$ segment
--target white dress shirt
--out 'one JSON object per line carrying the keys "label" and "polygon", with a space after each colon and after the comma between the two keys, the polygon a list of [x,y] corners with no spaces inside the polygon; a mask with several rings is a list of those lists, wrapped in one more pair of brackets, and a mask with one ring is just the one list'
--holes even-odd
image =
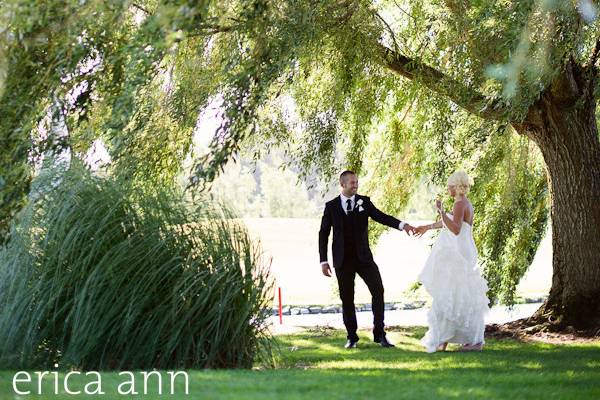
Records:
{"label": "white dress shirt", "polygon": [[[355,205],[355,195],[350,196],[352,197],[346,197],[344,194],[340,194],[340,197],[342,208],[347,215],[347,200],[351,200],[351,209],[354,209]],[[398,228],[399,230],[403,230],[404,227],[406,223],[401,221]],[[323,261],[322,263],[321,261],[321,265],[328,264],[328,262],[327,261]]]}
{"label": "white dress shirt", "polygon": [[349,198],[342,194],[340,194],[341,204],[342,204],[342,208],[346,214],[348,213],[347,210],[347,200],[351,200],[351,209],[354,209],[355,203],[355,195],[353,195]]}

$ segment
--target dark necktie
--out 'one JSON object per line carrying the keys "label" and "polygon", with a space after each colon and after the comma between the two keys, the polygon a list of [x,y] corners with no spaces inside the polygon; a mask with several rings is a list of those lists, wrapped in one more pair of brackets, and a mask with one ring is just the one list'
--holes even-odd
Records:
{"label": "dark necktie", "polygon": [[350,213],[352,211],[351,204],[351,199],[347,199],[346,201],[347,205],[346,209],[347,213]]}

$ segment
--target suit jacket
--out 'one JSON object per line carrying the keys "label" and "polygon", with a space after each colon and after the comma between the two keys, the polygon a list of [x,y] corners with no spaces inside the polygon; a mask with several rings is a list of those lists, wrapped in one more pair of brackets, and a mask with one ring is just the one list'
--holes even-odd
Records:
{"label": "suit jacket", "polygon": [[[367,196],[362,196],[357,194],[355,197],[355,207],[353,212],[355,220],[354,227],[354,236],[357,249],[357,255],[360,262],[366,263],[373,262],[373,257],[369,246],[368,233],[368,221],[369,217],[378,222],[393,228],[398,229],[401,221],[378,210]],[[336,269],[342,266],[344,259],[344,222],[345,212],[341,203],[340,196],[338,196],[326,203],[321,223],[319,234],[319,245],[320,261],[324,262],[328,260],[327,254],[328,240],[331,229],[333,226],[333,241],[332,245],[333,255],[333,265]],[[362,207],[364,211],[359,211],[359,207],[356,203],[361,199],[363,200]]]}

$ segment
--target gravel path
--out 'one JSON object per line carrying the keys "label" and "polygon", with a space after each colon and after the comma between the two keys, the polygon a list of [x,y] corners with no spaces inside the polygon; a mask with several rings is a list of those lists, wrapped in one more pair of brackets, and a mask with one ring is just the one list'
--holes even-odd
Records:
{"label": "gravel path", "polygon": [[[290,333],[301,331],[307,328],[318,326],[329,326],[335,328],[344,329],[341,312],[335,314],[314,314],[283,316],[283,324],[279,324],[279,317],[275,316],[271,317],[272,330],[275,334]],[[503,306],[494,306],[486,318],[486,323],[503,323],[526,317],[532,315],[541,305],[541,303],[533,303],[529,304],[521,304],[515,305],[512,311]],[[426,316],[428,308],[422,308],[413,310],[391,310],[385,312],[385,322],[387,326],[427,326],[427,321]],[[369,311],[357,312],[357,320],[359,328],[371,329],[373,314]]]}

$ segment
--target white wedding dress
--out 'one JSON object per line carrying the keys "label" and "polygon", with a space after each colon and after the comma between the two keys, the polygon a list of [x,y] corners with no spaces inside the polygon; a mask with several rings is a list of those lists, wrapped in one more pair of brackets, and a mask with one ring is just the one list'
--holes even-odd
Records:
{"label": "white wedding dress", "polygon": [[429,329],[420,342],[426,347],[427,352],[435,352],[443,342],[475,345],[484,342],[484,333],[485,327],[484,318],[489,309],[489,301],[486,295],[488,287],[477,266],[477,250],[473,239],[472,226],[463,220],[461,230],[457,236],[444,225],[419,276],[419,280],[424,286],[432,298],[432,305],[427,315]]}

